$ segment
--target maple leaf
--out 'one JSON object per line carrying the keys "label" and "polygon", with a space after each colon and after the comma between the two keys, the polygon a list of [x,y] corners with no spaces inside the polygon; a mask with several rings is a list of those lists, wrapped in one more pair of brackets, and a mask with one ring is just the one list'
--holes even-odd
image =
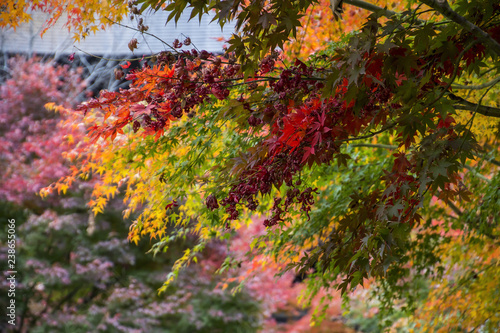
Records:
{"label": "maple leaf", "polygon": [[412,164],[409,162],[404,153],[398,153],[393,155],[396,158],[393,165],[392,172],[405,173],[412,167]]}
{"label": "maple leaf", "polygon": [[128,69],[131,65],[131,63],[132,62],[128,61],[124,64],[119,65],[124,69]]}

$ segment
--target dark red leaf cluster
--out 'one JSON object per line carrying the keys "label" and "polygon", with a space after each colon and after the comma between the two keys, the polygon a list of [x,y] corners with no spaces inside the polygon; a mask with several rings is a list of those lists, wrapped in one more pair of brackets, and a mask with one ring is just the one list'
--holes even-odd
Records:
{"label": "dark red leaf cluster", "polygon": [[[284,184],[288,188],[284,200],[276,200],[271,212],[272,216],[265,224],[270,226],[279,223],[293,205],[301,205],[301,210],[308,215],[316,191],[309,187],[305,189],[293,182],[305,165],[330,163],[337,157],[339,165],[345,163],[345,156],[340,153],[340,146],[370,128],[384,127],[402,106],[403,98],[393,96],[412,77],[418,81],[427,76],[427,81],[417,94],[443,85],[442,75],[450,76],[457,69],[446,61],[433,61],[417,57],[407,48],[401,46],[391,48],[386,52],[366,51],[361,57],[337,56],[332,60],[340,63],[353,62],[350,67],[361,70],[352,72],[339,72],[338,77],[332,77],[331,70],[309,65],[297,60],[294,65],[281,70],[280,75],[262,76],[273,72],[280,58],[274,53],[262,61],[256,75],[249,80],[243,77],[240,66],[229,56],[225,58],[202,51],[180,51],[176,54],[165,52],[158,55],[156,64],[129,73],[126,78],[131,80],[131,88],[118,93],[102,92],[99,98],[85,104],[79,109],[100,108],[107,112],[106,117],[115,116],[112,123],[94,127],[90,130],[94,138],[116,136],[127,124],[132,123],[134,132],[144,129],[144,135],[161,135],[171,122],[185,115],[194,118],[197,107],[214,99],[223,100],[228,99],[232,85],[248,84],[249,91],[261,87],[262,99],[259,103],[252,102],[251,94],[241,96],[235,100],[242,106],[239,116],[256,132],[264,126],[269,129],[256,149],[261,151],[228,176],[238,179],[225,197],[217,201],[214,194],[207,197],[206,206],[212,210],[224,205],[231,221],[237,219],[243,206],[252,211],[259,206],[257,196],[270,194],[273,187],[279,189]],[[402,154],[396,161],[390,177],[385,181],[397,187],[406,186],[414,187],[415,178],[408,175],[414,166]],[[468,64],[484,53],[479,44],[462,58]],[[405,135],[401,144],[407,147],[414,141],[414,135]],[[385,196],[381,200],[397,202],[400,198]],[[179,48],[184,44],[176,40],[173,47]],[[412,189],[408,194],[409,199],[416,192]]]}

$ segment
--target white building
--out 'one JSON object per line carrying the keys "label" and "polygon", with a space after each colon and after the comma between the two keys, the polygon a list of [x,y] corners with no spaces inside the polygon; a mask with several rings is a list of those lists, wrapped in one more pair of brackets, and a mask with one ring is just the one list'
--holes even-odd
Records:
{"label": "white building", "polygon": [[[0,29],[0,52],[4,53],[51,55],[58,57],[81,52],[77,49],[90,54],[99,55],[129,55],[128,42],[135,37],[138,41],[138,49],[134,50],[134,55],[138,57],[170,49],[162,41],[171,44],[175,38],[182,41],[189,36],[193,44],[184,48],[189,49],[193,47],[215,53],[222,53],[224,41],[229,38],[234,29],[234,25],[228,23],[222,31],[217,22],[210,23],[211,19],[208,15],[204,15],[200,23],[197,17],[188,22],[189,13],[184,13],[180,18],[177,25],[172,21],[166,24],[168,14],[161,11],[156,13],[143,16],[145,25],[149,26],[148,33],[158,38],[116,25],[88,37],[80,43],[74,43],[67,28],[63,27],[65,23],[60,20],[44,34],[43,39],[39,36],[46,18],[45,13],[34,13],[32,21],[22,25],[15,31],[11,29]],[[138,25],[136,21],[132,21],[127,18],[122,24],[134,28]]]}
{"label": "white building", "polygon": [[[74,53],[75,65],[84,67],[88,89],[96,93],[102,89],[115,90],[128,84],[122,80],[116,80],[113,71],[123,59],[138,59],[151,54],[172,49],[164,43],[172,44],[175,39],[182,41],[188,36],[191,40],[191,45],[181,48],[189,50],[195,48],[215,53],[222,53],[225,42],[234,31],[234,24],[226,24],[223,32],[216,21],[210,23],[212,18],[206,15],[199,21],[197,17],[188,22],[190,13],[184,13],[180,18],[177,25],[172,21],[166,24],[168,13],[160,11],[156,13],[142,16],[144,20],[143,24],[149,27],[147,34],[142,34],[136,30],[121,26],[115,25],[88,37],[80,43],[74,43],[72,35],[64,25],[64,21],[60,20],[41,37],[47,15],[39,12],[32,14],[33,20],[28,23],[22,25],[15,30],[11,29],[0,29],[0,81],[4,78],[4,74],[8,73],[7,60],[10,56],[17,54],[34,55],[41,56],[46,59],[54,58],[61,62],[67,62],[69,55]],[[135,37],[138,41],[138,48],[132,53],[128,47],[128,43]],[[127,18],[120,24],[136,29],[137,22]]]}

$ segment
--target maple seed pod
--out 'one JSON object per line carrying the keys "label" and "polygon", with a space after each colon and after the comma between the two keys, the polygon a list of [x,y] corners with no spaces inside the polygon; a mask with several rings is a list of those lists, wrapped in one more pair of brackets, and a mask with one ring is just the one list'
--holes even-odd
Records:
{"label": "maple seed pod", "polygon": [[260,125],[262,122],[262,120],[258,118],[253,115],[252,115],[248,118],[248,122],[250,126],[254,127]]}
{"label": "maple seed pod", "polygon": [[138,48],[137,43],[138,45],[138,42],[136,38],[132,39],[128,44],[128,48],[133,52],[133,50]]}
{"label": "maple seed pod", "polygon": [[200,53],[200,59],[205,60],[209,58],[210,54],[208,51],[204,50],[203,49]]}
{"label": "maple seed pod", "polygon": [[114,71],[115,79],[117,80],[121,80],[123,78],[124,74],[123,70],[120,68],[115,68]]}
{"label": "maple seed pod", "polygon": [[182,47],[182,43],[177,39],[176,38],[173,42],[173,47],[176,48],[180,48]]}
{"label": "maple seed pod", "polygon": [[213,60],[213,64],[216,66],[220,66],[222,61],[221,58],[222,57],[218,57]]}
{"label": "maple seed pod", "polygon": [[215,196],[215,195],[212,194],[208,196],[206,200],[206,204],[207,208],[211,210],[212,211],[219,208],[219,205]]}
{"label": "maple seed pod", "polygon": [[137,120],[135,121],[134,121],[133,125],[133,129],[134,133],[135,133],[140,129],[141,125]]}

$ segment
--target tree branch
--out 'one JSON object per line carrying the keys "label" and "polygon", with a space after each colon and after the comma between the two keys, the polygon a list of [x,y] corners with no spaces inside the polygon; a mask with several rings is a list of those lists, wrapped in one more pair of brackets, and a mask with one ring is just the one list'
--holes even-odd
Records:
{"label": "tree branch", "polygon": [[396,149],[399,147],[395,145],[377,144],[353,144],[349,146],[356,147],[361,147],[376,148],[387,149],[391,150]]}
{"label": "tree branch", "polygon": [[[380,13],[381,15],[386,17],[389,18],[399,13],[386,9],[364,1],[362,0],[344,0],[343,2],[347,4],[355,6],[369,11],[376,12]],[[422,20],[418,18],[414,21],[419,23],[420,24],[425,24],[425,21]],[[439,29],[436,26],[435,29]]]}
{"label": "tree branch", "polygon": [[391,123],[387,124],[380,129],[380,130],[373,132],[369,132],[369,134],[362,136],[356,137],[352,137],[345,139],[341,139],[335,140],[335,143],[346,142],[358,140],[367,139],[391,129],[397,125],[396,121],[395,123]]}
{"label": "tree branch", "polygon": [[423,3],[427,5],[442,14],[442,15],[460,25],[475,36],[482,42],[500,56],[500,44],[484,31],[464,17],[460,15],[451,8],[446,0],[419,0]]}
{"label": "tree branch", "polygon": [[483,115],[493,117],[500,118],[500,108],[491,107],[473,103],[451,93],[447,94],[452,100],[457,102],[452,106],[456,109],[471,111],[476,112]]}
{"label": "tree branch", "polygon": [[451,208],[453,212],[459,216],[463,215],[462,211],[455,205],[449,200],[447,200],[449,199],[445,200],[445,203]]}
{"label": "tree branch", "polygon": [[478,90],[479,90],[487,88],[491,86],[493,86],[499,82],[500,82],[500,77],[483,84],[477,85],[469,85],[471,86],[466,85],[454,84],[453,83],[452,88],[457,89]]}
{"label": "tree branch", "polygon": [[389,10],[383,8],[367,2],[360,0],[344,0],[344,3],[348,4],[364,9],[374,12],[380,12],[383,16],[388,17],[390,17],[396,14],[396,12]]}
{"label": "tree branch", "polygon": [[468,165],[464,165],[464,167],[470,171],[471,171],[472,174],[488,183],[492,182],[489,179],[475,170],[475,169]]}
{"label": "tree branch", "polygon": [[500,166],[500,161],[495,160],[495,158],[490,158],[485,155],[481,154],[477,154],[476,156],[482,158],[486,161],[497,166]]}
{"label": "tree branch", "polygon": [[59,301],[53,308],[51,312],[52,313],[54,313],[59,310],[59,309],[62,305],[68,301],[80,290],[82,286],[81,285],[77,285],[76,287],[67,294],[66,294],[64,298]]}

